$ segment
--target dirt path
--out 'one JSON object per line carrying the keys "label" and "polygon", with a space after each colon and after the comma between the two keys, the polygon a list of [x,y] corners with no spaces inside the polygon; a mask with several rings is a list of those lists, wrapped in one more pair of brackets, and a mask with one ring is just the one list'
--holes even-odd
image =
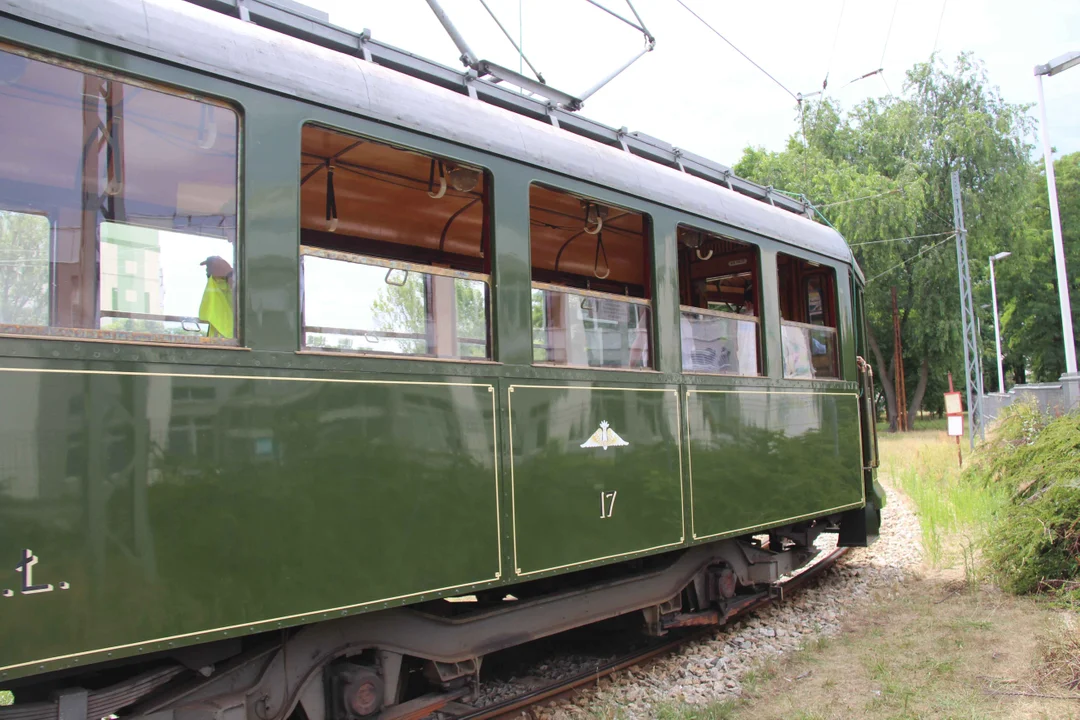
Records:
{"label": "dirt path", "polygon": [[883,595],[845,618],[839,635],[819,640],[763,669],[761,682],[750,689],[727,717],[800,719],[863,718],[1080,718],[1080,699],[1062,700],[1037,695],[1070,695],[1066,689],[1038,685],[1035,680],[1041,637],[1063,630],[1062,613],[1030,599],[1015,599],[988,587],[969,588],[960,571],[923,571],[898,591]]}
{"label": "dirt path", "polygon": [[[953,555],[935,568],[922,561],[902,585],[877,589],[869,602],[860,603],[844,615],[839,633],[810,642],[804,648],[766,664],[753,685],[719,717],[744,719],[907,718],[1080,718],[1080,692],[1040,681],[1040,655],[1050,638],[1080,631],[1077,616],[1055,608],[1042,600],[1009,596],[992,587],[966,578],[963,558]],[[896,441],[896,447],[882,450],[910,453],[910,445],[937,440],[912,437]],[[909,504],[892,483],[889,501]]]}

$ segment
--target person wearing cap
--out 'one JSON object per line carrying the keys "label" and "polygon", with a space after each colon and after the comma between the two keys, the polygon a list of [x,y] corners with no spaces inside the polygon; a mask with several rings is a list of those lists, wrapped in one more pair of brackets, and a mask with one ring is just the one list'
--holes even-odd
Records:
{"label": "person wearing cap", "polygon": [[219,256],[211,256],[199,264],[206,267],[207,283],[199,309],[199,321],[209,324],[208,337],[234,338],[234,330],[233,291],[232,287],[233,269],[227,261]]}

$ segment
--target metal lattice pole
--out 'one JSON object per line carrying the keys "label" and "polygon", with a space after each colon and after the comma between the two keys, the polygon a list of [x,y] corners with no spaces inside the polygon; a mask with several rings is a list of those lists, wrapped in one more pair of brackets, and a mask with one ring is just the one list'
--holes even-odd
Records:
{"label": "metal lattice pole", "polygon": [[964,345],[966,387],[970,426],[970,447],[974,449],[976,432],[984,439],[984,420],[982,408],[983,385],[977,320],[974,313],[971,289],[971,279],[968,259],[966,227],[964,223],[959,171],[954,171],[951,176],[957,256],[963,339]]}

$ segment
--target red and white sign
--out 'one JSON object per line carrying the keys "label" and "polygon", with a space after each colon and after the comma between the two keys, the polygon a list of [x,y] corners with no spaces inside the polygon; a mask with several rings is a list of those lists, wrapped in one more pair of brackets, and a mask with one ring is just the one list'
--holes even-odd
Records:
{"label": "red and white sign", "polygon": [[949,436],[954,436],[958,437],[963,435],[963,410],[961,396],[961,392],[948,392],[944,394],[945,406],[945,412],[947,416],[947,432]]}

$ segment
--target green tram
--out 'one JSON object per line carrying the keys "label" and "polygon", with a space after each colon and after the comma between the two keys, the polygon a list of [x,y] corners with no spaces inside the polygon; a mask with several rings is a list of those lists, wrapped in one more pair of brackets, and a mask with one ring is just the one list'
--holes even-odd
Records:
{"label": "green tram", "polygon": [[[805,208],[723,171],[718,182],[701,161],[641,136],[611,130],[470,76],[429,64],[442,83],[394,64],[369,61],[370,40],[255,0],[6,0],[0,7],[0,686],[15,693],[0,720],[86,720],[110,714],[190,720],[372,717],[423,692],[455,687],[474,675],[485,653],[621,613],[640,612],[656,634],[698,613],[721,611],[809,561],[819,532],[837,532],[842,545],[865,545],[877,534],[881,506],[861,303],[863,278],[841,236],[804,216]],[[533,117],[512,104],[531,104],[548,119]],[[274,22],[250,21],[253,5]]]}

